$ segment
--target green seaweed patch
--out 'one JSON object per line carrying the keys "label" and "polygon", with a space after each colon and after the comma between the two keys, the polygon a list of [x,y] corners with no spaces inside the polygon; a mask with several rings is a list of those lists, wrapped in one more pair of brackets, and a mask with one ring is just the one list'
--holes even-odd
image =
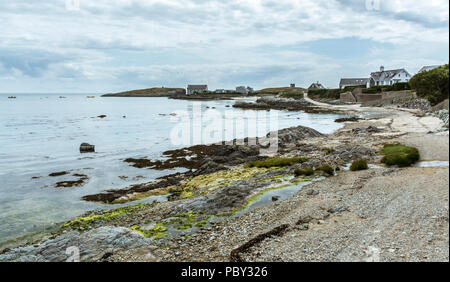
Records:
{"label": "green seaweed patch", "polygon": [[130,227],[133,230],[145,236],[146,237],[154,239],[161,239],[167,236],[167,232],[168,228],[162,224],[161,223],[157,223],[152,227],[148,229],[144,229],[140,226],[138,225],[134,225]]}
{"label": "green seaweed patch", "polygon": [[366,161],[364,159],[360,159],[360,160],[355,161],[351,164],[350,169],[350,171],[355,171],[366,170],[368,169],[368,165]]}
{"label": "green seaweed patch", "polygon": [[307,161],[307,159],[302,157],[285,158],[277,157],[273,157],[265,160],[259,161],[253,161],[246,164],[246,167],[250,168],[255,167],[262,168],[283,167],[287,166],[291,166],[298,163],[302,163]]}
{"label": "green seaweed patch", "polygon": [[310,176],[314,174],[314,169],[310,168],[306,168],[308,169],[296,169],[294,172],[295,176]]}
{"label": "green seaweed patch", "polygon": [[396,143],[397,144],[385,144],[383,149],[381,150],[381,154],[385,156],[380,161],[388,166],[397,165],[400,167],[406,167],[412,165],[420,159],[420,155],[418,149],[414,147],[411,147]]}
{"label": "green seaweed patch", "polygon": [[83,216],[77,217],[67,222],[62,225],[63,228],[82,228],[80,227],[86,228],[97,224],[101,222],[103,223],[111,221],[121,216],[134,214],[135,212],[151,205],[147,204],[137,204],[139,205],[128,206],[115,209],[107,211],[96,211],[87,213]]}

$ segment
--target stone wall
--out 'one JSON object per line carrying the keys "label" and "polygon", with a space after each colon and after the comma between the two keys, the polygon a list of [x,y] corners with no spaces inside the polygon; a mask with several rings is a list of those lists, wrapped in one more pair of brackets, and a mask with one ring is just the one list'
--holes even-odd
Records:
{"label": "stone wall", "polygon": [[341,93],[340,96],[340,102],[345,103],[356,103],[356,99],[351,92],[344,92],[346,93]]}
{"label": "stone wall", "polygon": [[392,104],[401,103],[407,100],[411,99],[416,98],[416,93],[410,90],[402,91],[395,91],[385,92],[373,94],[366,94],[362,93],[362,88],[355,88],[352,92],[348,92],[340,94],[340,102],[345,103],[358,103],[370,105],[379,104]]}

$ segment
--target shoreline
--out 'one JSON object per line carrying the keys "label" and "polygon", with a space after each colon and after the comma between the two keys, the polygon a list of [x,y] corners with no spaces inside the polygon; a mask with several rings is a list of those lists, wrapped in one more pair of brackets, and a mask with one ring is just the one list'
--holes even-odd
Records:
{"label": "shoreline", "polygon": [[[326,228],[337,228],[330,219],[340,222],[345,218],[344,223],[357,227],[361,214],[368,213],[363,209],[357,213],[352,198],[361,196],[373,179],[379,178],[378,182],[395,174],[402,178],[403,173],[408,174],[413,170],[418,178],[431,172],[441,175],[441,181],[448,181],[448,169],[432,168],[391,168],[385,167],[359,172],[340,171],[336,176],[328,176],[321,172],[316,172],[316,176],[326,176],[325,180],[308,184],[292,197],[279,202],[259,207],[237,217],[232,214],[259,196],[270,186],[277,185],[279,179],[292,174],[295,169],[309,166],[318,167],[325,164],[342,167],[355,158],[367,158],[370,163],[379,164],[379,156],[377,152],[382,144],[400,141],[414,146],[422,142],[421,154],[426,159],[448,161],[448,152],[431,152],[430,147],[448,144],[448,131],[429,133],[440,129],[440,123],[433,117],[418,117],[417,111],[382,108],[361,108],[357,106],[335,106],[311,101],[319,107],[328,107],[345,111],[356,112],[368,111],[366,119],[354,122],[346,122],[344,127],[331,134],[292,139],[306,129],[301,128],[297,131],[292,129],[285,130],[286,141],[278,154],[283,157],[303,156],[309,158],[306,162],[278,169],[249,169],[242,165],[248,158],[240,156],[245,161],[228,167],[219,166],[203,174],[191,175],[187,181],[182,180],[175,185],[167,185],[180,192],[177,199],[152,205],[141,205],[133,211],[121,209],[98,214],[92,212],[67,223],[59,233],[49,237],[48,240],[57,240],[58,236],[66,236],[76,230],[88,233],[102,226],[122,226],[148,236],[140,249],[147,255],[152,248],[153,259],[164,261],[232,261],[241,260],[260,261],[253,253],[261,253],[262,261],[278,260],[281,253],[275,254],[276,248],[269,248],[273,253],[266,251],[261,245],[274,243],[288,235],[297,236],[311,234],[324,237],[314,232]],[[114,251],[109,260],[117,261],[128,260],[135,261],[146,260],[140,252],[122,248]],[[285,257],[281,261],[321,260],[316,251],[316,255],[297,254],[291,258]],[[329,195],[337,196],[346,204],[344,208],[335,207],[317,209],[317,205],[325,206],[338,204]],[[309,209],[311,220],[297,225],[298,215]],[[365,260],[365,255],[353,256],[346,254],[340,260]],[[336,184],[357,186],[344,191],[334,191]],[[266,238],[278,238],[258,241],[253,245],[244,244],[259,236]],[[448,259],[448,244],[443,256],[429,258],[437,260]],[[291,186],[308,179],[297,178],[288,181]],[[447,189],[447,220],[443,227],[447,226],[446,238],[448,239],[448,193]],[[330,256],[329,252],[325,251],[323,259],[339,260]],[[310,208],[296,212],[298,203]],[[402,260],[395,251],[388,254],[396,255],[393,260]],[[7,251],[0,260],[9,254],[13,255],[15,251]],[[330,233],[325,241],[332,242]],[[284,247],[291,245],[287,240]],[[310,241],[311,246],[319,243]],[[440,204],[441,208],[445,209],[445,205]],[[340,211],[330,212],[335,208]],[[168,249],[162,246],[173,246]],[[247,231],[239,232],[243,228]]]}

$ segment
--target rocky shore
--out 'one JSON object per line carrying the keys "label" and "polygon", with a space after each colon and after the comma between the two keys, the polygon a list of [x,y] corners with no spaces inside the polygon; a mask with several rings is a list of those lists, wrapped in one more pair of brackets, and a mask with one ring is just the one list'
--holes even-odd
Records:
{"label": "rocky shore", "polygon": [[[312,109],[352,113],[351,117],[341,120],[346,126],[332,134],[324,135],[312,129],[299,126],[278,131],[279,149],[276,156],[260,156],[261,146],[245,144],[198,146],[165,152],[163,160],[125,159],[128,164],[143,169],[187,168],[187,172],[166,176],[157,181],[85,196],[84,200],[112,204],[130,202],[129,206],[102,211],[92,211],[62,224],[58,231],[28,245],[1,251],[0,261],[64,261],[72,257],[67,248],[78,247],[81,261],[449,261],[448,188],[448,127],[434,114],[426,114],[419,110],[379,107],[375,108],[324,104],[306,98],[298,101],[261,99],[252,106],[293,110]],[[383,145],[399,143],[418,148],[422,161],[441,161],[436,167],[416,165],[411,167],[387,166],[381,163]],[[134,200],[165,194],[168,200],[147,204],[132,204]],[[358,171],[348,171],[350,163],[362,159],[369,163],[369,169]],[[247,104],[236,103],[238,107],[252,107]],[[309,171],[308,175],[296,172]]]}

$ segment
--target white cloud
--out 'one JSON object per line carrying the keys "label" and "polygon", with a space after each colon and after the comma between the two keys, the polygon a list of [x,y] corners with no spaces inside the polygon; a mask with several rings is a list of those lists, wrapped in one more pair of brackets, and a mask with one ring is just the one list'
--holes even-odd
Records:
{"label": "white cloud", "polygon": [[[80,0],[80,11],[67,11],[64,0],[34,1],[17,0],[0,2],[0,15],[3,25],[0,31],[0,81],[12,91],[18,87],[5,81],[5,77],[25,80],[30,65],[37,60],[31,56],[51,55],[65,59],[60,61],[51,61],[33,74],[45,76],[48,89],[63,90],[61,81],[79,80],[75,87],[81,91],[113,91],[120,87],[151,86],[151,83],[182,85],[191,80],[208,81],[214,87],[229,87],[235,84],[244,84],[238,77],[244,77],[256,87],[261,87],[290,82],[301,83],[305,86],[315,80],[320,80],[329,86],[336,86],[340,74],[346,73],[355,65],[331,54],[326,55],[302,48],[310,42],[323,39],[337,39],[354,38],[389,44],[389,48],[379,47],[368,51],[366,56],[354,59],[361,62],[357,69],[363,76],[375,65],[382,61],[386,65],[398,65],[406,63],[414,69],[422,64],[448,61],[448,52],[442,52],[448,45],[448,0],[421,1],[380,0],[380,11],[370,11],[365,8],[365,0],[300,0],[284,1],[262,0],[231,0],[227,1],[211,0],[98,0],[94,1]],[[16,50],[29,50],[18,61],[22,62],[15,70],[24,76],[15,75],[4,55]],[[122,78],[119,87],[107,81]],[[26,82],[32,84],[33,79],[27,78]],[[138,78],[131,77],[134,72]]]}

